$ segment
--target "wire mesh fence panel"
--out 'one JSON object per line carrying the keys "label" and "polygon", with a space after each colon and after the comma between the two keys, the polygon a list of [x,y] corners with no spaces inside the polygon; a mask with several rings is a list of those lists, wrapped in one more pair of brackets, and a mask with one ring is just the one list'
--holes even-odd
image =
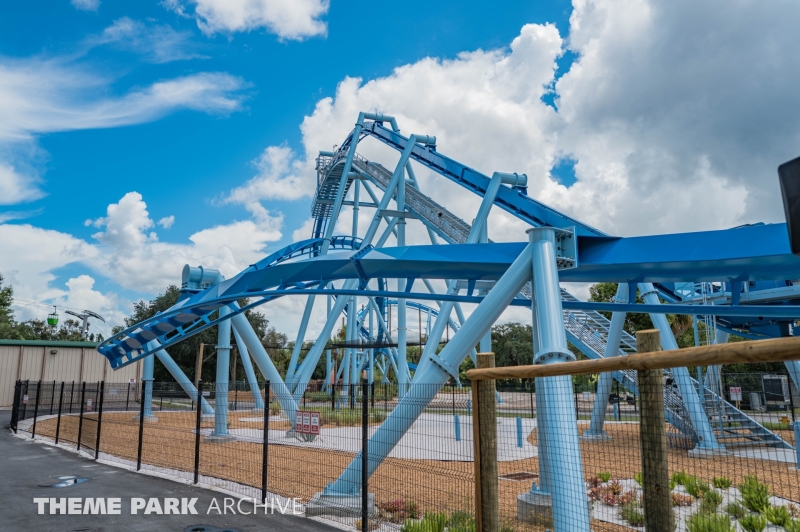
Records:
{"label": "wire mesh fence panel", "polygon": [[[290,498],[306,505],[308,516],[319,512],[348,526],[361,528],[361,494],[367,480],[369,526],[397,530],[474,530],[483,505],[476,507],[475,406],[471,387],[413,385],[403,394],[395,384],[322,385],[292,397],[280,386],[251,390],[248,383],[205,384],[200,395],[195,388],[175,383],[153,383],[149,393],[140,384],[62,383],[17,382],[14,409],[19,431],[30,435],[36,413],[36,438],[55,438],[90,451],[96,450],[100,400],[103,404],[99,456],[131,466],[136,465],[141,425],[141,467],[193,482],[196,468],[199,482],[260,500],[265,481],[267,496],[285,506]],[[600,386],[603,376],[593,378],[594,386],[573,386],[569,376],[555,383],[543,380],[498,381],[494,396],[498,529],[503,530],[583,530],[584,520],[593,531],[642,529],[654,499],[643,486],[657,484],[678,531],[725,530],[758,530],[761,523],[794,531],[800,518],[800,476],[795,446],[793,385],[785,395],[780,373],[741,372],[734,374],[719,373],[721,386],[689,379],[693,386],[681,389],[676,369],[662,374],[656,391],[627,375],[626,386]],[[780,410],[748,408],[736,399],[755,384],[763,385],[769,402],[790,401]],[[367,436],[367,479],[363,475],[364,430]],[[652,398],[660,393],[662,407],[653,407]]]}

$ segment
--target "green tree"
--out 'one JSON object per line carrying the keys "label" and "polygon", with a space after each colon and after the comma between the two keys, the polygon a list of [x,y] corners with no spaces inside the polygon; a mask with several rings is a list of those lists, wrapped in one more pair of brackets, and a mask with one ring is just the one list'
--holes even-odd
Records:
{"label": "green tree", "polygon": [[3,277],[0,273],[0,338],[7,339],[11,339],[18,338],[15,330],[16,326],[13,309],[11,307],[13,300],[13,288],[9,286],[3,286]]}

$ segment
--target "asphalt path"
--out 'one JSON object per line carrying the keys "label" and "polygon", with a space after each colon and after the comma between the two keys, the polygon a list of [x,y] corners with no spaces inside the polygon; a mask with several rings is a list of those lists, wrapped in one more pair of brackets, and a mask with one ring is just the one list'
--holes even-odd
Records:
{"label": "asphalt path", "polygon": [[[231,514],[230,507],[227,514],[219,514],[214,510],[208,513],[214,502],[223,510],[227,495],[197,487],[137,473],[100,463],[56,447],[13,436],[8,426],[10,419],[10,410],[2,410],[0,416],[0,531],[24,532],[65,532],[190,531],[194,528],[197,532],[250,531],[276,531],[329,532],[337,529],[301,516],[290,515],[291,509],[284,515],[275,507],[274,513],[260,509],[258,515]],[[103,498],[107,504],[111,498],[120,498],[120,511],[119,515],[99,514],[50,514],[49,499],[74,498],[84,511],[86,498]],[[186,513],[192,498],[197,499],[193,506],[198,514],[157,514],[153,505],[150,515],[143,515],[147,507],[132,514],[133,498],[149,499],[154,498],[163,512],[167,504],[164,499],[186,500]],[[89,480],[62,488],[46,487],[59,482],[59,477],[89,478]],[[252,512],[251,502],[240,506],[243,511]],[[36,504],[35,498],[46,498],[48,503]],[[181,512],[182,508],[179,503],[176,508]],[[38,514],[40,505],[44,514]]]}

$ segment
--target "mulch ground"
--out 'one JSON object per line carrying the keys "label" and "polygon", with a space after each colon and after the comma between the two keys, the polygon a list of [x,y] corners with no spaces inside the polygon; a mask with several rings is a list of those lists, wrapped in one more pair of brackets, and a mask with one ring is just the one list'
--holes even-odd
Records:
{"label": "mulch ground", "polygon": [[[390,458],[381,465],[370,480],[369,492],[374,492],[379,505],[398,499],[416,502],[421,511],[453,512],[458,510],[471,512],[474,499],[473,464],[468,462],[396,459]],[[354,453],[308,449],[287,445],[270,444],[268,490],[274,493],[307,501],[337,477],[354,457]],[[710,482],[715,477],[725,476],[737,484],[747,475],[755,475],[769,486],[774,494],[795,501],[800,501],[800,473],[790,470],[792,464],[722,455],[711,459],[690,458],[685,450],[669,450],[669,473],[683,470]],[[143,443],[143,463],[188,472],[194,469],[195,415],[190,412],[159,412],[157,423],[145,424]],[[609,442],[581,442],[584,472],[588,476],[607,471],[615,478],[632,478],[641,469],[638,424],[606,423],[606,432],[614,439]],[[200,442],[200,474],[255,487],[261,487],[261,444],[235,441],[223,445]],[[139,426],[132,412],[122,413],[104,413],[100,449],[104,453],[136,461]],[[517,530],[543,531],[546,527],[537,527],[516,520],[516,497],[530,488],[531,480],[517,481],[500,479],[499,484],[501,521]],[[522,472],[538,473],[538,458],[498,463],[499,475]],[[60,440],[77,441],[78,421],[77,416],[66,416],[61,419]],[[81,443],[94,449],[96,434],[96,421],[84,420]],[[231,428],[263,429],[263,423],[239,421],[252,415],[230,413]],[[56,418],[37,423],[37,435],[55,437]],[[594,520],[592,530],[613,532],[630,529]],[[270,429],[288,429],[286,422],[270,422]],[[788,431],[782,431],[781,436],[791,443],[793,439]],[[536,444],[536,430],[528,436],[529,443]],[[202,428],[212,427],[212,420],[202,422]]]}

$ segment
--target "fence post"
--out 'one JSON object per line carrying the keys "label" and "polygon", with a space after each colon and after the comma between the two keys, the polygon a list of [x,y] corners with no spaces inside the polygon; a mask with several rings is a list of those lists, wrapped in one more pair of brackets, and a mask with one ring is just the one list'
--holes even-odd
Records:
{"label": "fence post", "polygon": [[198,396],[197,406],[196,423],[195,451],[194,460],[194,484],[198,484],[199,475],[200,441],[200,432],[202,413],[202,401],[203,383],[201,379],[197,384]]}
{"label": "fence post", "polygon": [[56,382],[54,379],[53,383],[51,397],[51,402],[50,406],[49,415],[53,414],[54,403],[54,399],[56,386]]}
{"label": "fence post", "polygon": [[62,381],[60,389],[60,396],[57,417],[57,424],[55,438],[55,444],[57,445],[59,442],[60,428],[62,411],[63,397],[65,383],[66,382]]}
{"label": "fence post", "polygon": [[331,384],[331,400],[332,412],[335,412],[336,408],[335,402],[336,396],[336,384],[334,383],[335,384]]}
{"label": "fence post", "polygon": [[21,380],[18,379],[15,384],[11,421],[10,425],[15,434],[17,433],[17,426],[19,414],[19,410],[21,399],[21,391],[22,385]]}
{"label": "fence post", "polygon": [[95,460],[97,460],[99,455],[99,450],[101,433],[102,419],[103,408],[104,398],[104,381],[101,381],[100,386],[98,406],[97,405],[98,410],[97,429],[96,437],[95,454]]}
{"label": "fence post", "polygon": [[85,394],[86,382],[84,381],[81,387],[81,396],[79,416],[79,424],[77,442],[77,450],[80,451],[82,430],[84,408]]}
{"label": "fence post", "polygon": [[[642,464],[642,477],[643,499],[646,529],[655,532],[671,532],[673,528],[673,521],[667,457],[667,443],[664,408],[663,370],[638,370],[638,385],[641,404],[640,437]],[[661,351],[660,334],[658,330],[646,330],[636,332],[637,348],[638,353]]]}
{"label": "fence post", "polygon": [[24,398],[25,395],[29,395],[29,380],[26,380],[24,384],[24,390],[22,393],[22,398],[23,398],[22,402],[23,406],[22,415],[22,419],[24,420],[26,419],[27,403]]}
{"label": "fence post", "polygon": [[130,381],[127,386],[126,400],[126,404],[125,411],[127,412],[129,407],[130,389],[130,383],[131,385]]}
{"label": "fence post", "polygon": [[368,491],[369,469],[369,456],[368,452],[369,438],[369,399],[368,395],[369,389],[369,385],[368,381],[365,377],[362,382],[362,459],[361,470],[362,474],[361,485],[361,532],[369,532],[369,495]]}
{"label": "fence post", "polygon": [[69,414],[71,414],[73,406],[74,394],[74,389],[75,381],[72,381],[72,383],[70,393],[70,395]]}
{"label": "fence post", "polygon": [[267,491],[268,459],[268,448],[270,400],[269,396],[270,392],[270,382],[268,379],[265,383],[265,398],[264,419],[262,459],[261,485],[262,503],[266,505]]}
{"label": "fence post", "polygon": [[35,435],[37,419],[42,385],[42,381],[40,380],[37,385],[37,391],[35,403],[33,423],[32,426],[32,439],[34,439]]}
{"label": "fence post", "polygon": [[144,400],[144,396],[146,384],[146,380],[142,380],[142,393],[140,397],[140,404],[139,427],[138,443],[137,456],[137,466],[136,470],[138,471],[141,469],[142,455],[143,441],[144,415],[145,407]]}
{"label": "fence post", "polygon": [[[473,400],[473,421],[475,477],[475,512],[476,532],[492,532],[498,530],[499,521],[498,496],[498,485],[496,425],[495,380],[481,380],[472,382]],[[494,353],[477,353],[477,368],[482,369],[495,367],[495,358]]]}

